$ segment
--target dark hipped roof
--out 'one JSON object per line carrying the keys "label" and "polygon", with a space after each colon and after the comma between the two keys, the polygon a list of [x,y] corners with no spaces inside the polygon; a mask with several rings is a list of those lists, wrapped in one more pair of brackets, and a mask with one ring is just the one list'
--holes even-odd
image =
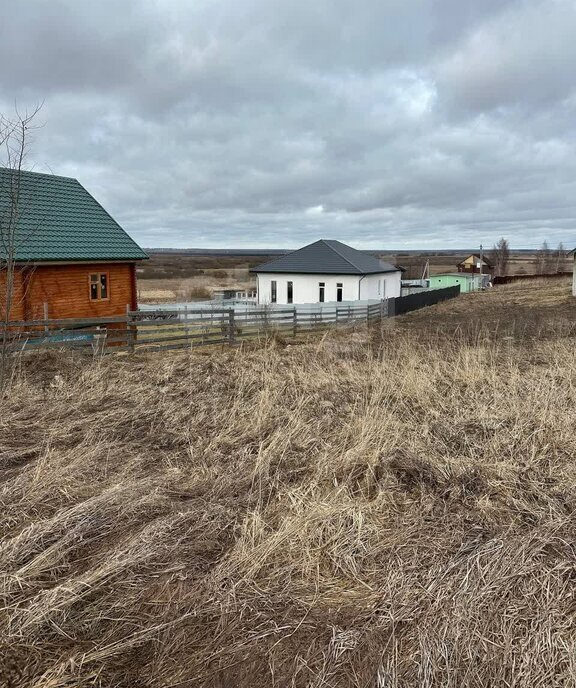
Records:
{"label": "dark hipped roof", "polygon": [[[5,224],[10,207],[10,200],[17,178],[20,173],[20,197],[16,237],[16,260],[20,262],[60,261],[141,260],[149,257],[76,179],[26,171],[18,172],[5,168],[0,168],[0,223]],[[6,255],[6,249],[0,241],[0,259]]]}
{"label": "dark hipped roof", "polygon": [[300,249],[264,264],[259,265],[252,269],[251,272],[316,274],[353,274],[360,275],[400,271],[397,267],[389,263],[381,261],[373,256],[364,253],[335,240],[319,240]]}

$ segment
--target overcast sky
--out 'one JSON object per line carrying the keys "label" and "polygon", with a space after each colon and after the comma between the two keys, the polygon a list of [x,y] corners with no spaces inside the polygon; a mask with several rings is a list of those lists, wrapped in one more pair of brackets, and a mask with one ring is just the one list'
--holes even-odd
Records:
{"label": "overcast sky", "polygon": [[515,248],[537,246],[544,240],[576,247],[576,0],[55,0],[4,0],[0,33],[0,113],[44,101],[41,119],[46,125],[36,133],[29,160],[34,169],[77,177],[142,245],[149,247],[296,247],[320,238],[336,238],[363,248],[442,248],[490,245],[502,234]]}

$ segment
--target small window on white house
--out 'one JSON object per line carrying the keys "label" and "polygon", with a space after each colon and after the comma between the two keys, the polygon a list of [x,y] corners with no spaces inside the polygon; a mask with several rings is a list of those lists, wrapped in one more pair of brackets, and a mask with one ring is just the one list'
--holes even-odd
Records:
{"label": "small window on white house", "polygon": [[320,281],[319,286],[319,302],[324,302],[325,300],[325,283]]}
{"label": "small window on white house", "polygon": [[277,301],[277,281],[272,279],[271,284],[271,303],[276,303]]}
{"label": "small window on white house", "polygon": [[293,301],[293,282],[288,280],[287,285],[287,303],[292,305]]}
{"label": "small window on white house", "polygon": [[337,302],[342,302],[343,298],[343,283],[337,283],[336,288],[336,298]]}

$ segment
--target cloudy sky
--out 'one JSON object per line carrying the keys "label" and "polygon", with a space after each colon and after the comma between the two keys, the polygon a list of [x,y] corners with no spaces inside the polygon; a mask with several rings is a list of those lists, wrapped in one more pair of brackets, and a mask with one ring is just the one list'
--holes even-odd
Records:
{"label": "cloudy sky", "polygon": [[544,240],[576,247],[576,0],[81,0],[4,0],[0,29],[0,112],[10,114],[15,101],[22,108],[43,100],[42,129],[36,132],[29,160],[36,170],[77,177],[142,245],[149,247],[295,247],[319,238],[336,238],[364,248],[429,248],[470,247],[506,236],[513,247],[536,247]]}

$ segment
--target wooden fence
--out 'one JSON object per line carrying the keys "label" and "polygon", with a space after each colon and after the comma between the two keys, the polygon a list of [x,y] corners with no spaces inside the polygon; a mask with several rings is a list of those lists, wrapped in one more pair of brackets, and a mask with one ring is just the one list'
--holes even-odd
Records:
{"label": "wooden fence", "polygon": [[[296,307],[271,308],[264,307],[240,309],[228,308],[199,308],[140,310],[121,316],[67,320],[39,320],[10,322],[8,331],[11,347],[14,351],[44,348],[74,348],[91,350],[95,353],[126,351],[151,351],[224,344],[233,345],[248,339],[266,338],[276,333],[290,338],[327,328],[360,323],[373,324],[398,311],[404,299],[411,299],[412,295],[366,305],[324,305],[315,309]],[[457,295],[454,288],[426,292],[426,305]],[[396,310],[388,313],[391,302]]]}

